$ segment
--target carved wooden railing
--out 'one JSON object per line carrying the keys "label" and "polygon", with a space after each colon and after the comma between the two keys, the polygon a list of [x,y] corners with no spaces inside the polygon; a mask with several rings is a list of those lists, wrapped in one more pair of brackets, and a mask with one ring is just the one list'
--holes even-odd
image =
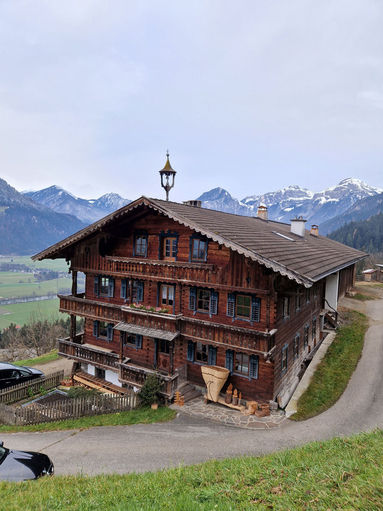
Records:
{"label": "carved wooden railing", "polygon": [[92,256],[78,255],[71,260],[71,269],[87,273],[90,271],[100,273],[104,272],[109,275],[155,280],[165,280],[175,281],[180,280],[186,283],[189,281],[194,283],[197,282],[214,284],[219,282],[217,270],[215,264],[157,260],[109,256],[103,257],[95,255]]}
{"label": "carved wooden railing", "polygon": [[59,354],[71,358],[80,362],[90,363],[103,368],[113,368],[118,369],[120,360],[118,354],[97,349],[97,347],[92,347],[74,342],[70,341],[68,337],[67,339],[58,339],[58,350]]}
{"label": "carved wooden railing", "polygon": [[123,383],[134,385],[141,387],[145,382],[147,377],[150,375],[157,375],[157,376],[163,384],[161,394],[170,399],[173,397],[177,387],[178,374],[172,375],[164,375],[153,369],[145,368],[134,364],[124,363],[120,363],[119,380]]}

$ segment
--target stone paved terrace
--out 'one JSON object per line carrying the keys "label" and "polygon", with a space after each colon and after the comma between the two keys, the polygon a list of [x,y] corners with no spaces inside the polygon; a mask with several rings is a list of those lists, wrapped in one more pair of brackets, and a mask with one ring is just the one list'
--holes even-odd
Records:
{"label": "stone paved terrace", "polygon": [[231,426],[248,429],[270,429],[278,427],[286,418],[284,412],[280,410],[276,412],[271,412],[271,415],[264,417],[258,417],[255,415],[243,415],[240,411],[234,410],[217,403],[210,402],[206,405],[202,396],[188,402],[183,406],[171,405],[171,407],[178,412],[187,414],[197,418],[200,417]]}

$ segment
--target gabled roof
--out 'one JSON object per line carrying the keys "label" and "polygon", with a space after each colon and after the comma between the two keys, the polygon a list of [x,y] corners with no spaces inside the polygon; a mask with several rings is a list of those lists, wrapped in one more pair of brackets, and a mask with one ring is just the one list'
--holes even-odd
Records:
{"label": "gabled roof", "polygon": [[34,256],[34,260],[49,258],[65,257],[67,250],[77,243],[106,228],[120,218],[126,217],[137,208],[146,206],[203,235],[293,280],[308,287],[322,278],[354,263],[365,257],[366,254],[325,237],[312,235],[306,230],[304,238],[291,233],[289,224],[226,213],[169,201],[142,197]]}

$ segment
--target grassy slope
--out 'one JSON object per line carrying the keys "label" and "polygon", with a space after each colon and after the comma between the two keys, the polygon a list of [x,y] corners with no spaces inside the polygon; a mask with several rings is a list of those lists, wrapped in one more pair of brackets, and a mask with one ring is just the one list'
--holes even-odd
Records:
{"label": "grassy slope", "polygon": [[30,268],[41,269],[48,269],[54,271],[67,271],[68,267],[66,263],[65,259],[48,260],[40,261],[32,261],[31,256],[0,256],[0,263],[3,262],[19,264],[24,264]]}
{"label": "grassy slope", "polygon": [[172,510],[189,511],[208,510],[303,510],[375,510],[382,509],[383,495],[383,485],[381,468],[383,463],[383,433],[379,432],[363,434],[347,439],[335,439],[325,442],[316,442],[294,450],[290,450],[259,458],[243,458],[208,462],[202,465],[174,469],[153,473],[89,477],[64,477],[44,478],[36,482],[15,484],[0,483],[1,501],[6,504],[7,511],[27,510],[34,511],[45,509],[72,511]]}
{"label": "grassy slope", "polygon": [[141,423],[147,424],[157,422],[164,422],[174,419],[176,412],[166,407],[161,407],[154,411],[150,408],[140,408],[125,412],[84,417],[77,419],[38,424],[27,426],[14,426],[0,425],[0,433],[11,432],[36,432],[61,430],[82,429],[99,426],[107,426],[130,425]]}
{"label": "grassy slope", "polygon": [[16,361],[12,363],[19,366],[33,366],[41,364],[49,363],[50,362],[59,359],[59,356],[57,350],[54,350],[50,352],[35,358]]}
{"label": "grassy slope", "polygon": [[59,313],[59,302],[57,298],[50,300],[46,300],[38,302],[32,302],[3,306],[1,307],[0,322],[0,330],[1,330],[7,327],[12,323],[14,323],[21,326],[31,321],[34,317],[38,319],[58,319],[61,317]]}
{"label": "grassy slope", "polygon": [[60,289],[64,289],[69,290],[71,287],[71,278],[62,278],[49,280],[40,282],[35,279],[34,275],[26,273],[6,272],[0,272],[0,298],[14,298],[30,296],[41,296],[50,293],[57,294]]}
{"label": "grassy slope", "polygon": [[309,386],[299,400],[297,413],[290,417],[293,420],[303,420],[321,413],[329,408],[337,401],[344,391],[355,369],[362,352],[364,341],[364,336],[368,326],[366,315],[353,311],[348,313],[349,323],[339,328],[335,338],[318,367]]}

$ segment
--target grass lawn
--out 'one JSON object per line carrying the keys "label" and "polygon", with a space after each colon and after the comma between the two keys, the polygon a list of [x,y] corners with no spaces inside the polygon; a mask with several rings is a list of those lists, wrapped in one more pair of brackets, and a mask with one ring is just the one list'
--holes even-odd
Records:
{"label": "grass lawn", "polygon": [[0,298],[16,298],[30,296],[39,296],[46,295],[50,293],[58,294],[59,290],[70,290],[71,286],[71,278],[65,277],[43,281],[36,280],[34,274],[9,272],[0,272]]}
{"label": "grass lawn", "polygon": [[364,294],[362,293],[356,293],[352,298],[357,300],[364,301],[377,299],[378,297],[373,296]]}
{"label": "grass lawn", "polygon": [[339,328],[335,338],[318,367],[309,386],[298,401],[298,411],[289,418],[293,420],[304,420],[319,414],[331,407],[339,398],[345,390],[349,380],[355,369],[361,354],[364,342],[364,336],[368,326],[367,318],[363,314],[350,310],[347,314],[347,323]]}
{"label": "grass lawn", "polygon": [[0,425],[0,433],[11,432],[35,432],[78,429],[86,429],[91,427],[102,426],[131,425],[141,423],[150,424],[148,423],[165,422],[174,419],[176,412],[169,408],[165,407],[161,407],[154,411],[150,408],[138,408],[130,411],[111,414],[84,417],[76,419],[38,424],[27,426],[16,426]]}
{"label": "grass lawn", "polygon": [[59,359],[59,354],[58,356],[57,350],[54,350],[50,352],[35,358],[16,361],[12,363],[19,366],[34,366],[39,364],[43,364]]}
{"label": "grass lawn", "polygon": [[38,319],[58,319],[61,317],[59,311],[59,300],[57,298],[50,300],[45,300],[37,302],[32,302],[9,305],[5,305],[1,307],[0,316],[0,330],[8,327],[12,323],[14,323],[21,326],[31,321],[34,317]]}
{"label": "grass lawn", "polygon": [[142,474],[84,477],[79,476],[44,478],[37,481],[18,483],[0,483],[1,497],[7,511],[29,510],[104,511],[135,511],[139,510],[184,511],[215,510],[223,511],[256,509],[261,510],[375,510],[382,509],[383,495],[383,485],[381,468],[383,464],[383,435],[380,430],[369,434],[363,434],[346,439],[334,439],[329,441],[312,443],[300,448],[289,450],[258,458],[247,457],[220,461],[212,461],[198,465]]}

